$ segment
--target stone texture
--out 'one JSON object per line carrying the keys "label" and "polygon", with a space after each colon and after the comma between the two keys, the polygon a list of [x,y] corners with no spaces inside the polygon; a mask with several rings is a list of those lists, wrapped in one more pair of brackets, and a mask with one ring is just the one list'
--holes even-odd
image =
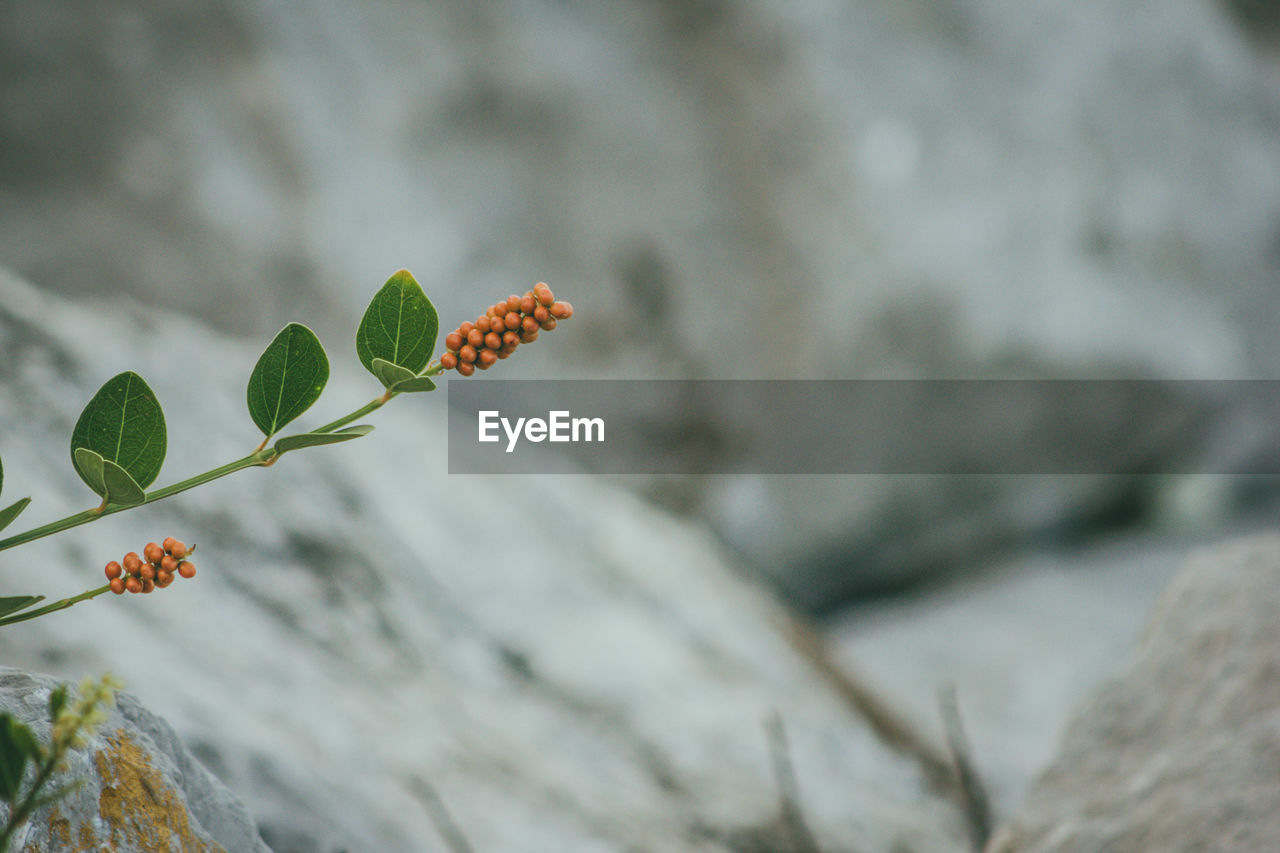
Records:
{"label": "stone texture", "polygon": [[1280,536],[1269,534],[1202,551],[1193,556],[1161,598],[1136,655],[1121,674],[1090,702],[1071,725],[1058,756],[1032,791],[1024,808],[988,847],[990,853],[1095,853],[1176,853],[1207,850],[1246,853],[1274,850],[1280,827],[1280,621]]}
{"label": "stone texture", "polygon": [[[148,711],[129,693],[121,693],[112,712],[83,750],[73,750],[67,757],[65,774],[54,778],[55,786],[74,780],[78,786],[66,797],[37,811],[14,839],[14,851],[74,853],[93,853],[98,850],[197,853],[270,853],[243,803],[193,757],[165,721]],[[53,678],[0,667],[0,709],[25,722],[42,741],[49,737],[48,696],[58,682]]]}
{"label": "stone texture", "polygon": [[[271,334],[286,306],[305,302],[316,327],[335,334],[364,303],[366,283],[401,265],[412,267],[451,318],[544,277],[581,308],[556,343],[504,367],[507,375],[811,378],[998,376],[1224,377],[1277,375],[1275,237],[1280,216],[1280,64],[1251,46],[1218,4],[1196,0],[949,0],[941,3],[823,0],[423,3],[418,0],[324,0],[302,8],[253,0],[214,5],[131,0],[86,8],[66,0],[19,0],[0,7],[0,258],[40,284],[65,292],[124,292],[194,313],[235,333]],[[884,480],[658,484],[653,495],[712,519],[726,539],[797,598],[815,607],[920,578],[1043,532],[1089,522],[1140,503],[1149,495],[1135,480],[936,483]]]}
{"label": "stone texture", "polygon": [[[277,852],[446,850],[439,831],[445,811],[477,850],[747,851],[776,838],[779,806],[764,724],[776,713],[785,725],[804,813],[824,851],[951,853],[964,849],[964,829],[950,801],[931,790],[916,762],[884,746],[788,638],[788,613],[748,580],[701,526],[674,518],[598,478],[450,477],[445,470],[444,393],[404,396],[376,414],[374,435],[347,444],[298,452],[268,470],[250,470],[189,493],[2,554],[6,594],[69,595],[101,582],[103,563],[169,534],[198,545],[198,576],[150,596],[107,597],[3,631],[7,663],[73,679],[108,669],[173,726],[190,750],[248,804],[267,844]],[[159,482],[172,482],[249,452],[260,439],[244,408],[244,383],[267,338],[251,347],[212,334],[188,318],[128,304],[67,302],[0,275],[0,439],[6,499],[34,496],[14,531],[82,509],[94,500],[70,467],[67,444],[76,415],[100,383],[121,369],[135,369],[149,381],[169,415],[169,456]],[[355,360],[352,331],[328,343],[334,370],[328,390],[298,426],[322,423],[381,392]]]}

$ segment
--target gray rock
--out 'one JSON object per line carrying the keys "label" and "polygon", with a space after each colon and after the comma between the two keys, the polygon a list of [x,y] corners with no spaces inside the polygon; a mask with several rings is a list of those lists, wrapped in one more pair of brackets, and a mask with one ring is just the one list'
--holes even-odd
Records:
{"label": "gray rock", "polygon": [[1043,548],[974,569],[966,578],[848,610],[829,623],[829,632],[846,666],[855,667],[922,730],[939,726],[938,690],[954,685],[973,754],[999,817],[1009,818],[1022,804],[1031,786],[1055,755],[1073,710],[1114,674],[1115,663],[1130,651],[1147,614],[1190,546],[1188,539],[1165,534],[1132,534],[1080,549]]}
{"label": "gray rock", "polygon": [[1119,677],[1088,704],[1071,726],[1057,758],[1033,789],[1024,808],[989,846],[990,853],[1093,853],[1100,850],[1152,853],[1207,850],[1248,853],[1274,850],[1280,831],[1280,730],[1277,721],[1280,691],[1280,536],[1271,534],[1199,552],[1186,565],[1160,600],[1137,654]]}
{"label": "gray rock", "polygon": [[[580,305],[579,319],[505,375],[637,376],[743,378],[1021,376],[1220,377],[1276,375],[1274,252],[1280,194],[1280,91],[1275,60],[1251,49],[1219,4],[1190,0],[887,3],[882,0],[790,0],[521,4],[500,0],[455,4],[368,0],[354,20],[348,2],[316,2],[301,10],[255,0],[220,5],[119,2],[87,11],[67,3],[20,0],[0,8],[0,102],[0,256],[30,278],[64,292],[126,292],[195,313],[233,332],[270,333],[284,307],[306,301],[314,324],[333,333],[365,302],[365,283],[393,265],[413,268],[452,318],[543,277]],[[1132,481],[1028,483],[1015,478],[945,488],[893,479],[745,486],[728,481],[655,487],[652,493],[711,518],[726,539],[795,596],[815,605],[917,578],[1053,527],[1089,521],[1144,497]]]}
{"label": "gray rock", "polygon": [[[53,786],[74,782],[76,786],[58,802],[38,809],[15,837],[12,849],[27,851],[84,851],[106,849],[128,853],[147,851],[216,851],[230,853],[269,853],[243,803],[189,753],[169,725],[127,693],[120,693],[108,717],[82,749],[71,751],[66,758],[66,769],[53,779]],[[0,666],[0,710],[26,723],[41,740],[49,738],[48,699],[58,680]]]}
{"label": "gray rock", "polygon": [[[73,678],[109,669],[170,723],[194,753],[248,804],[268,845],[278,852],[444,850],[441,829],[456,825],[476,850],[749,850],[773,839],[780,812],[764,723],[777,713],[785,724],[803,811],[823,850],[949,852],[963,850],[964,829],[951,803],[928,786],[917,762],[886,747],[788,637],[789,614],[749,581],[701,526],[670,517],[607,482],[585,477],[450,477],[445,469],[444,394],[403,396],[375,416],[376,434],[344,445],[299,452],[267,470],[251,470],[165,501],[5,553],[5,594],[69,595],[101,582],[103,563],[169,534],[198,545],[198,576],[149,596],[106,597],[3,631],[7,663]],[[0,400],[0,442],[7,498],[35,497],[15,531],[83,508],[94,501],[72,470],[66,449],[75,415],[100,383],[120,369],[135,369],[148,379],[169,414],[169,456],[159,482],[172,482],[251,451],[260,438],[244,410],[244,384],[265,340],[251,347],[212,334],[187,318],[129,305],[75,304],[0,275]],[[329,345],[334,372],[324,398],[298,424],[319,424],[363,403],[382,390],[354,359],[352,332]]]}

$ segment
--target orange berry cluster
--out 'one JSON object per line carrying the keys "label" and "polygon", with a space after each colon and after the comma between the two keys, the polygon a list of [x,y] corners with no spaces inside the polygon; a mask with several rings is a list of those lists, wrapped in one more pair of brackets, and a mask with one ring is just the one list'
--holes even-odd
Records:
{"label": "orange berry cluster", "polygon": [[175,575],[188,579],[196,574],[195,565],[183,559],[194,551],[194,546],[189,547],[172,537],[167,537],[162,544],[148,543],[144,548],[142,558],[135,552],[128,552],[120,562],[113,561],[108,563],[104,570],[112,592],[118,595],[125,593],[150,593],[156,588],[165,588],[175,580]]}
{"label": "orange berry cluster", "polygon": [[537,339],[540,330],[552,331],[559,321],[572,317],[573,309],[570,303],[556,300],[549,286],[540,282],[522,296],[511,295],[506,300],[496,303],[474,322],[465,322],[445,338],[446,352],[440,357],[440,365],[445,369],[456,369],[462,376],[471,376],[477,368],[485,371],[500,359],[506,359],[521,343],[530,343]]}

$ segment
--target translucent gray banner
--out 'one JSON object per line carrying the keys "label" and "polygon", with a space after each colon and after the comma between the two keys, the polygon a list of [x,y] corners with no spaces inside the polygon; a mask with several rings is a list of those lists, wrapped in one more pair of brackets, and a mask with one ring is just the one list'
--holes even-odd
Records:
{"label": "translucent gray banner", "polygon": [[1064,474],[1280,474],[1280,380],[902,380],[804,381],[454,380],[449,382],[449,469],[452,474],[598,473],[603,474],[924,474],[951,475]]}

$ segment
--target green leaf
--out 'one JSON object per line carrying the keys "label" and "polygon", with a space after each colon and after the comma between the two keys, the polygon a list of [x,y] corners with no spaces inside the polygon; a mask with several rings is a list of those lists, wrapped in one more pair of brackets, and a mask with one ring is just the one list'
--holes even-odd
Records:
{"label": "green leaf", "polygon": [[374,358],[371,363],[371,372],[383,383],[384,387],[390,388],[400,382],[413,379],[416,375],[412,370],[381,358]]}
{"label": "green leaf", "polygon": [[428,377],[420,376],[403,366],[397,365],[380,358],[375,358],[372,362],[372,371],[388,390],[394,390],[400,392],[426,391],[435,390],[435,383]]}
{"label": "green leaf", "polygon": [[145,502],[145,492],[123,468],[91,450],[82,447],[75,449],[73,456],[77,470],[85,482],[108,503],[118,504],[124,506],[136,506]]}
{"label": "green leaf", "polygon": [[103,460],[103,477],[106,489],[105,497],[109,503],[125,506],[135,506],[145,503],[146,498],[144,490],[129,474],[126,470],[110,460]]}
{"label": "green leaf", "polygon": [[366,435],[373,431],[374,427],[366,424],[353,426],[327,433],[305,433],[281,437],[272,447],[280,454],[307,447],[339,443]]}
{"label": "green leaf", "polygon": [[0,511],[0,530],[2,530],[14,521],[25,509],[31,502],[31,497],[26,497],[5,508]]}
{"label": "green leaf", "polygon": [[56,722],[58,716],[65,706],[68,699],[68,690],[67,685],[62,684],[51,691],[49,699],[49,718],[51,722]]}
{"label": "green leaf", "polygon": [[39,748],[29,728],[8,713],[2,713],[0,717],[0,799],[12,803],[18,796],[25,773],[27,762],[38,759]]}
{"label": "green leaf", "polygon": [[391,389],[400,392],[425,392],[435,390],[437,386],[430,377],[422,376],[416,376],[411,379],[404,380],[398,383]]}
{"label": "green leaf", "polygon": [[39,602],[44,600],[44,596],[16,596],[0,598],[0,617],[7,616],[27,608]]}
{"label": "green leaf", "polygon": [[114,377],[102,386],[82,412],[73,431],[71,446],[72,458],[80,477],[99,495],[106,497],[106,483],[96,466],[88,470],[81,467],[80,449],[89,450],[123,470],[138,489],[144,489],[156,479],[162,465],[166,451],[167,435],[163,412],[153,392],[136,372],[124,372]]}
{"label": "green leaf", "polygon": [[298,323],[289,323],[275,338],[260,357],[249,380],[247,391],[247,401],[250,414],[258,428],[269,438],[308,409],[319,397],[329,378],[329,362],[320,341],[310,329]]}
{"label": "green leaf", "polygon": [[438,332],[438,316],[434,307],[412,275],[406,269],[394,273],[374,297],[364,315],[357,331],[356,352],[362,364],[389,388],[388,380],[373,366],[376,358],[408,370],[410,374],[416,374],[424,368],[430,359]]}

